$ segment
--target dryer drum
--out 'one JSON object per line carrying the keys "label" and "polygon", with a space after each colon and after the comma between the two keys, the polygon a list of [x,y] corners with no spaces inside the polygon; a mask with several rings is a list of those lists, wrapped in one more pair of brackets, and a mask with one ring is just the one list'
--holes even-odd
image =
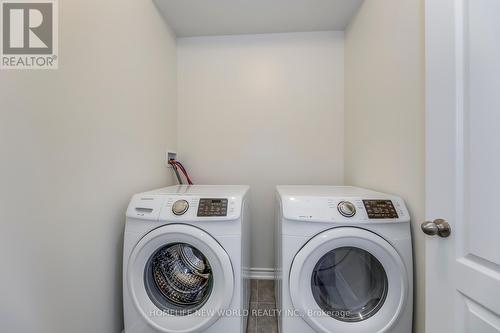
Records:
{"label": "dryer drum", "polygon": [[381,263],[370,253],[359,248],[351,247],[342,247],[330,251],[319,260],[312,275],[311,283],[313,295],[317,303],[323,311],[334,319],[345,322],[358,322],[368,319],[379,311],[386,300],[388,289],[388,282],[386,273]]}
{"label": "dryer drum", "polygon": [[198,305],[206,300],[210,292],[210,287],[212,276],[211,268],[206,258],[199,251],[187,244],[174,244],[163,248],[156,253],[152,260],[152,270],[153,278],[157,287],[161,293],[166,299],[174,304],[182,306],[187,306]]}

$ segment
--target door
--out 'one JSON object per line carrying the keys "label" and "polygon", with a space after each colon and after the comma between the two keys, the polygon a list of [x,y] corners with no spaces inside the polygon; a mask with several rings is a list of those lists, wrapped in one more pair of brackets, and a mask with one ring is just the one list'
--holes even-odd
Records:
{"label": "door", "polygon": [[149,324],[159,331],[171,333],[178,332],[198,332],[210,326],[228,309],[234,292],[234,275],[229,257],[217,241],[204,231],[194,227],[185,225],[174,224],[157,228],[142,238],[137,245],[131,255],[128,267],[128,287],[135,306]]}
{"label": "door", "polygon": [[[426,333],[500,333],[500,194],[500,66],[500,0],[427,0],[426,5],[427,125],[426,216],[431,221],[438,218],[446,220],[452,228],[450,237],[429,236],[426,241]],[[439,230],[436,225],[426,224],[426,232],[433,235]]]}
{"label": "door", "polygon": [[372,232],[358,228],[349,228],[345,227],[328,230],[312,238],[297,254],[292,263],[290,274],[290,293],[295,310],[318,332],[369,333],[385,331],[397,322],[408,299],[409,290],[406,269],[396,250],[385,240]]}

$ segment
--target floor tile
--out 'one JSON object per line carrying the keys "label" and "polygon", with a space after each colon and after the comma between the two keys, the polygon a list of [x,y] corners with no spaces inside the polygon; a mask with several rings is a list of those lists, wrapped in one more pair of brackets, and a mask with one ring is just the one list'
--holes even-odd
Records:
{"label": "floor tile", "polygon": [[255,333],[257,328],[257,317],[251,315],[252,313],[251,311],[250,314],[248,318],[247,329],[247,333]]}
{"label": "floor tile", "polygon": [[247,333],[278,333],[277,318],[277,312],[274,297],[274,282],[271,280],[252,280],[251,284],[252,290],[249,319],[248,320]]}
{"label": "floor tile", "polygon": [[251,292],[250,301],[253,302],[257,302],[258,296],[258,280],[251,280]]}
{"label": "floor tile", "polygon": [[275,302],[274,291],[274,281],[272,280],[259,280],[258,283],[258,302],[270,303],[274,303]]}

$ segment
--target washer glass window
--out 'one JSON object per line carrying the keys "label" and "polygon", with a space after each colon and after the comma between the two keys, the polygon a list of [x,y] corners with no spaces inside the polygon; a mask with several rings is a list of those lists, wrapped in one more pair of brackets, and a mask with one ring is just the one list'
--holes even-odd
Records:
{"label": "washer glass window", "polygon": [[199,251],[191,245],[183,243],[173,243],[165,246],[157,250],[150,258],[146,264],[144,276],[145,287],[149,297],[158,308],[172,315],[182,316],[191,314],[202,307],[208,299],[211,293],[213,285],[213,273],[210,264],[205,256]]}
{"label": "washer glass window", "polygon": [[386,273],[382,265],[375,257],[365,250],[353,247],[340,247],[329,252],[322,257],[315,266],[312,276],[311,286],[314,299],[323,311],[332,318],[345,322],[360,322],[374,315],[382,306],[387,296],[388,282]]}

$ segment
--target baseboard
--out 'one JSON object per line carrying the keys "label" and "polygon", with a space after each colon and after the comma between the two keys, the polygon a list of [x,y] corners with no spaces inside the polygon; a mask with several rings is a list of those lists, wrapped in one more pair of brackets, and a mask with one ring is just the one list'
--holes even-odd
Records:
{"label": "baseboard", "polygon": [[250,268],[250,278],[252,279],[265,280],[274,280],[275,278],[275,270],[271,268]]}

